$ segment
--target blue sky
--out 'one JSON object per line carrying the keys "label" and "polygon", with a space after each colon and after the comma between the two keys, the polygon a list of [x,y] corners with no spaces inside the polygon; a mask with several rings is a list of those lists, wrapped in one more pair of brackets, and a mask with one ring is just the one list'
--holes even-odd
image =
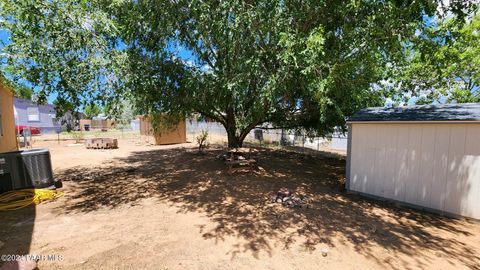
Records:
{"label": "blue sky", "polygon": [[7,42],[9,37],[9,33],[7,31],[0,29],[0,40],[3,42]]}

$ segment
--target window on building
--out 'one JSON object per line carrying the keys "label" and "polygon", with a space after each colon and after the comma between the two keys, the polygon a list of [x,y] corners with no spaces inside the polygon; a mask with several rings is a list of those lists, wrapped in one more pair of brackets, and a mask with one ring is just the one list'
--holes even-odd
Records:
{"label": "window on building", "polygon": [[40,120],[39,108],[37,107],[29,107],[27,108],[28,120],[30,122],[39,122]]}

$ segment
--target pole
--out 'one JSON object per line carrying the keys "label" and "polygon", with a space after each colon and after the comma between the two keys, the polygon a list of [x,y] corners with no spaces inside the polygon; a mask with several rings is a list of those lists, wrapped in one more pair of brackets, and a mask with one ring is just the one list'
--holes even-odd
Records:
{"label": "pole", "polygon": [[302,143],[302,147],[304,153],[305,151],[305,134],[303,134]]}

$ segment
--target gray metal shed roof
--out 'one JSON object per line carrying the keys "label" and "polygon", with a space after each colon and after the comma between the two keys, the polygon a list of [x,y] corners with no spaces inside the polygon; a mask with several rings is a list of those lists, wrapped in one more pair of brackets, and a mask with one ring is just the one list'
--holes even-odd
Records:
{"label": "gray metal shed roof", "polygon": [[382,121],[480,121],[480,103],[464,103],[462,104],[423,105],[399,107],[393,107],[389,108],[383,107],[377,107],[367,108],[359,111],[347,120],[347,122]]}

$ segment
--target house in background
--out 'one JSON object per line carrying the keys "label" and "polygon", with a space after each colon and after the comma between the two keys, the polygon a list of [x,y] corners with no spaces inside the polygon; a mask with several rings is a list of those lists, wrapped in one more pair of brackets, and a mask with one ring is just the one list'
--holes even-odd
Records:
{"label": "house in background", "polygon": [[17,142],[16,138],[15,129],[13,102],[13,94],[9,88],[4,85],[0,82],[0,152],[6,152],[18,150],[17,146]]}
{"label": "house in background", "polygon": [[[105,131],[111,129],[115,129],[116,127],[116,122],[102,114],[101,114],[97,116],[96,116],[91,119],[80,119],[79,122],[79,130],[84,131],[97,130],[101,130]],[[82,118],[85,117],[84,113]]]}
{"label": "house in background", "polygon": [[39,128],[41,133],[54,133],[60,131],[61,127],[61,123],[56,117],[55,110],[55,106],[50,104],[37,104],[30,100],[18,98],[14,97],[14,102],[15,122],[17,126],[26,126]]}

